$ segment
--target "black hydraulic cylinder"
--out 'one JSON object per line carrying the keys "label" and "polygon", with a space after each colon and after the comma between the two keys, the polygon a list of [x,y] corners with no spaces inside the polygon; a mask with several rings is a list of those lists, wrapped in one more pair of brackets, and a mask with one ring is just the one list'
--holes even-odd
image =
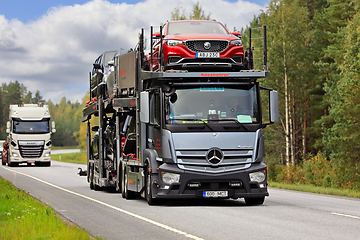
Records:
{"label": "black hydraulic cylinder", "polygon": [[88,119],[87,124],[87,179],[89,183],[90,178],[89,180],[90,174],[90,161],[89,163],[91,156],[91,147],[90,149],[91,141],[91,137],[90,126],[90,122]]}
{"label": "black hydraulic cylinder", "polygon": [[151,26],[150,31],[150,71],[153,71],[153,26]]}
{"label": "black hydraulic cylinder", "polygon": [[160,48],[159,63],[160,61],[159,67],[160,65],[160,70],[162,69],[163,65],[164,63],[165,65],[165,60],[164,58],[162,62],[163,54],[163,37],[162,30],[162,26],[160,26]]}
{"label": "black hydraulic cylinder", "polygon": [[98,100],[99,114],[99,151],[100,149],[99,158],[99,172],[100,178],[103,178],[104,176],[104,166],[103,168],[104,162],[104,139],[103,132],[104,126],[103,121],[104,123],[103,114],[103,102],[102,98],[99,98]]}
{"label": "black hydraulic cylinder", "polygon": [[264,71],[267,71],[268,70],[267,61],[267,45],[266,30],[266,26],[263,26],[263,46],[264,54],[263,52],[264,56]]}

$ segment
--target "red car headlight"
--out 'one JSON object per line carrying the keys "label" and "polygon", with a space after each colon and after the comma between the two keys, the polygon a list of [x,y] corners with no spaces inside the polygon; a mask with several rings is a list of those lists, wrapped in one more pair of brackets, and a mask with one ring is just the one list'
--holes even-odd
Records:
{"label": "red car headlight", "polygon": [[166,40],[165,42],[167,46],[171,46],[184,45],[184,42],[179,40]]}
{"label": "red car headlight", "polygon": [[228,45],[242,46],[242,42],[239,38],[239,40],[235,40],[229,42],[231,43]]}

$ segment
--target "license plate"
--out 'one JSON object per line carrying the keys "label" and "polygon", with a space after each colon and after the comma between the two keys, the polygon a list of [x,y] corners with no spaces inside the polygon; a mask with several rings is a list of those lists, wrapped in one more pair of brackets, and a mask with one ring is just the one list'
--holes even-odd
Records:
{"label": "license plate", "polygon": [[196,58],[220,58],[220,53],[218,52],[197,52],[196,54]]}
{"label": "license plate", "polygon": [[27,163],[35,163],[35,160],[27,160]]}
{"label": "license plate", "polygon": [[228,197],[228,191],[203,191],[203,197],[207,197],[210,198],[208,197],[212,198],[211,197],[215,198],[222,197]]}

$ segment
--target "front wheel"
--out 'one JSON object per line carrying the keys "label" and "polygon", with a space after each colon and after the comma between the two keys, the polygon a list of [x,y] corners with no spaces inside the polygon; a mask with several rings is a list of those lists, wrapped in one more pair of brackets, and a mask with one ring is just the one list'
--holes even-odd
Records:
{"label": "front wheel", "polygon": [[264,202],[265,197],[260,197],[258,198],[245,198],[245,201],[247,205],[262,205]]}
{"label": "front wheel", "polygon": [[90,182],[89,186],[91,190],[95,190],[94,174],[94,165],[89,165],[90,168],[89,173],[90,177],[89,175],[89,182]]}
{"label": "front wheel", "polygon": [[128,175],[125,171],[124,174],[124,175],[122,183],[122,197],[126,199],[131,199],[135,198],[135,193],[132,191],[128,190]]}
{"label": "front wheel", "polygon": [[[122,193],[122,188],[123,190],[122,185],[123,185],[122,182],[122,178],[120,172],[121,174],[121,170],[119,171],[117,173],[117,177],[116,181],[115,192],[120,193]],[[121,169],[121,165],[120,168]]]}

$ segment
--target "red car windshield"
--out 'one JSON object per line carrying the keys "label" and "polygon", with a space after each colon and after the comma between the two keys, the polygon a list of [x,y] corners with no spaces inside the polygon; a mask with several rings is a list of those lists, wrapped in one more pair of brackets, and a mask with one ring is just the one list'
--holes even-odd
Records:
{"label": "red car windshield", "polygon": [[185,21],[183,22],[171,22],[168,24],[167,35],[171,35],[192,34],[229,34],[225,28],[218,22],[209,22],[195,21],[193,22],[189,21]]}

